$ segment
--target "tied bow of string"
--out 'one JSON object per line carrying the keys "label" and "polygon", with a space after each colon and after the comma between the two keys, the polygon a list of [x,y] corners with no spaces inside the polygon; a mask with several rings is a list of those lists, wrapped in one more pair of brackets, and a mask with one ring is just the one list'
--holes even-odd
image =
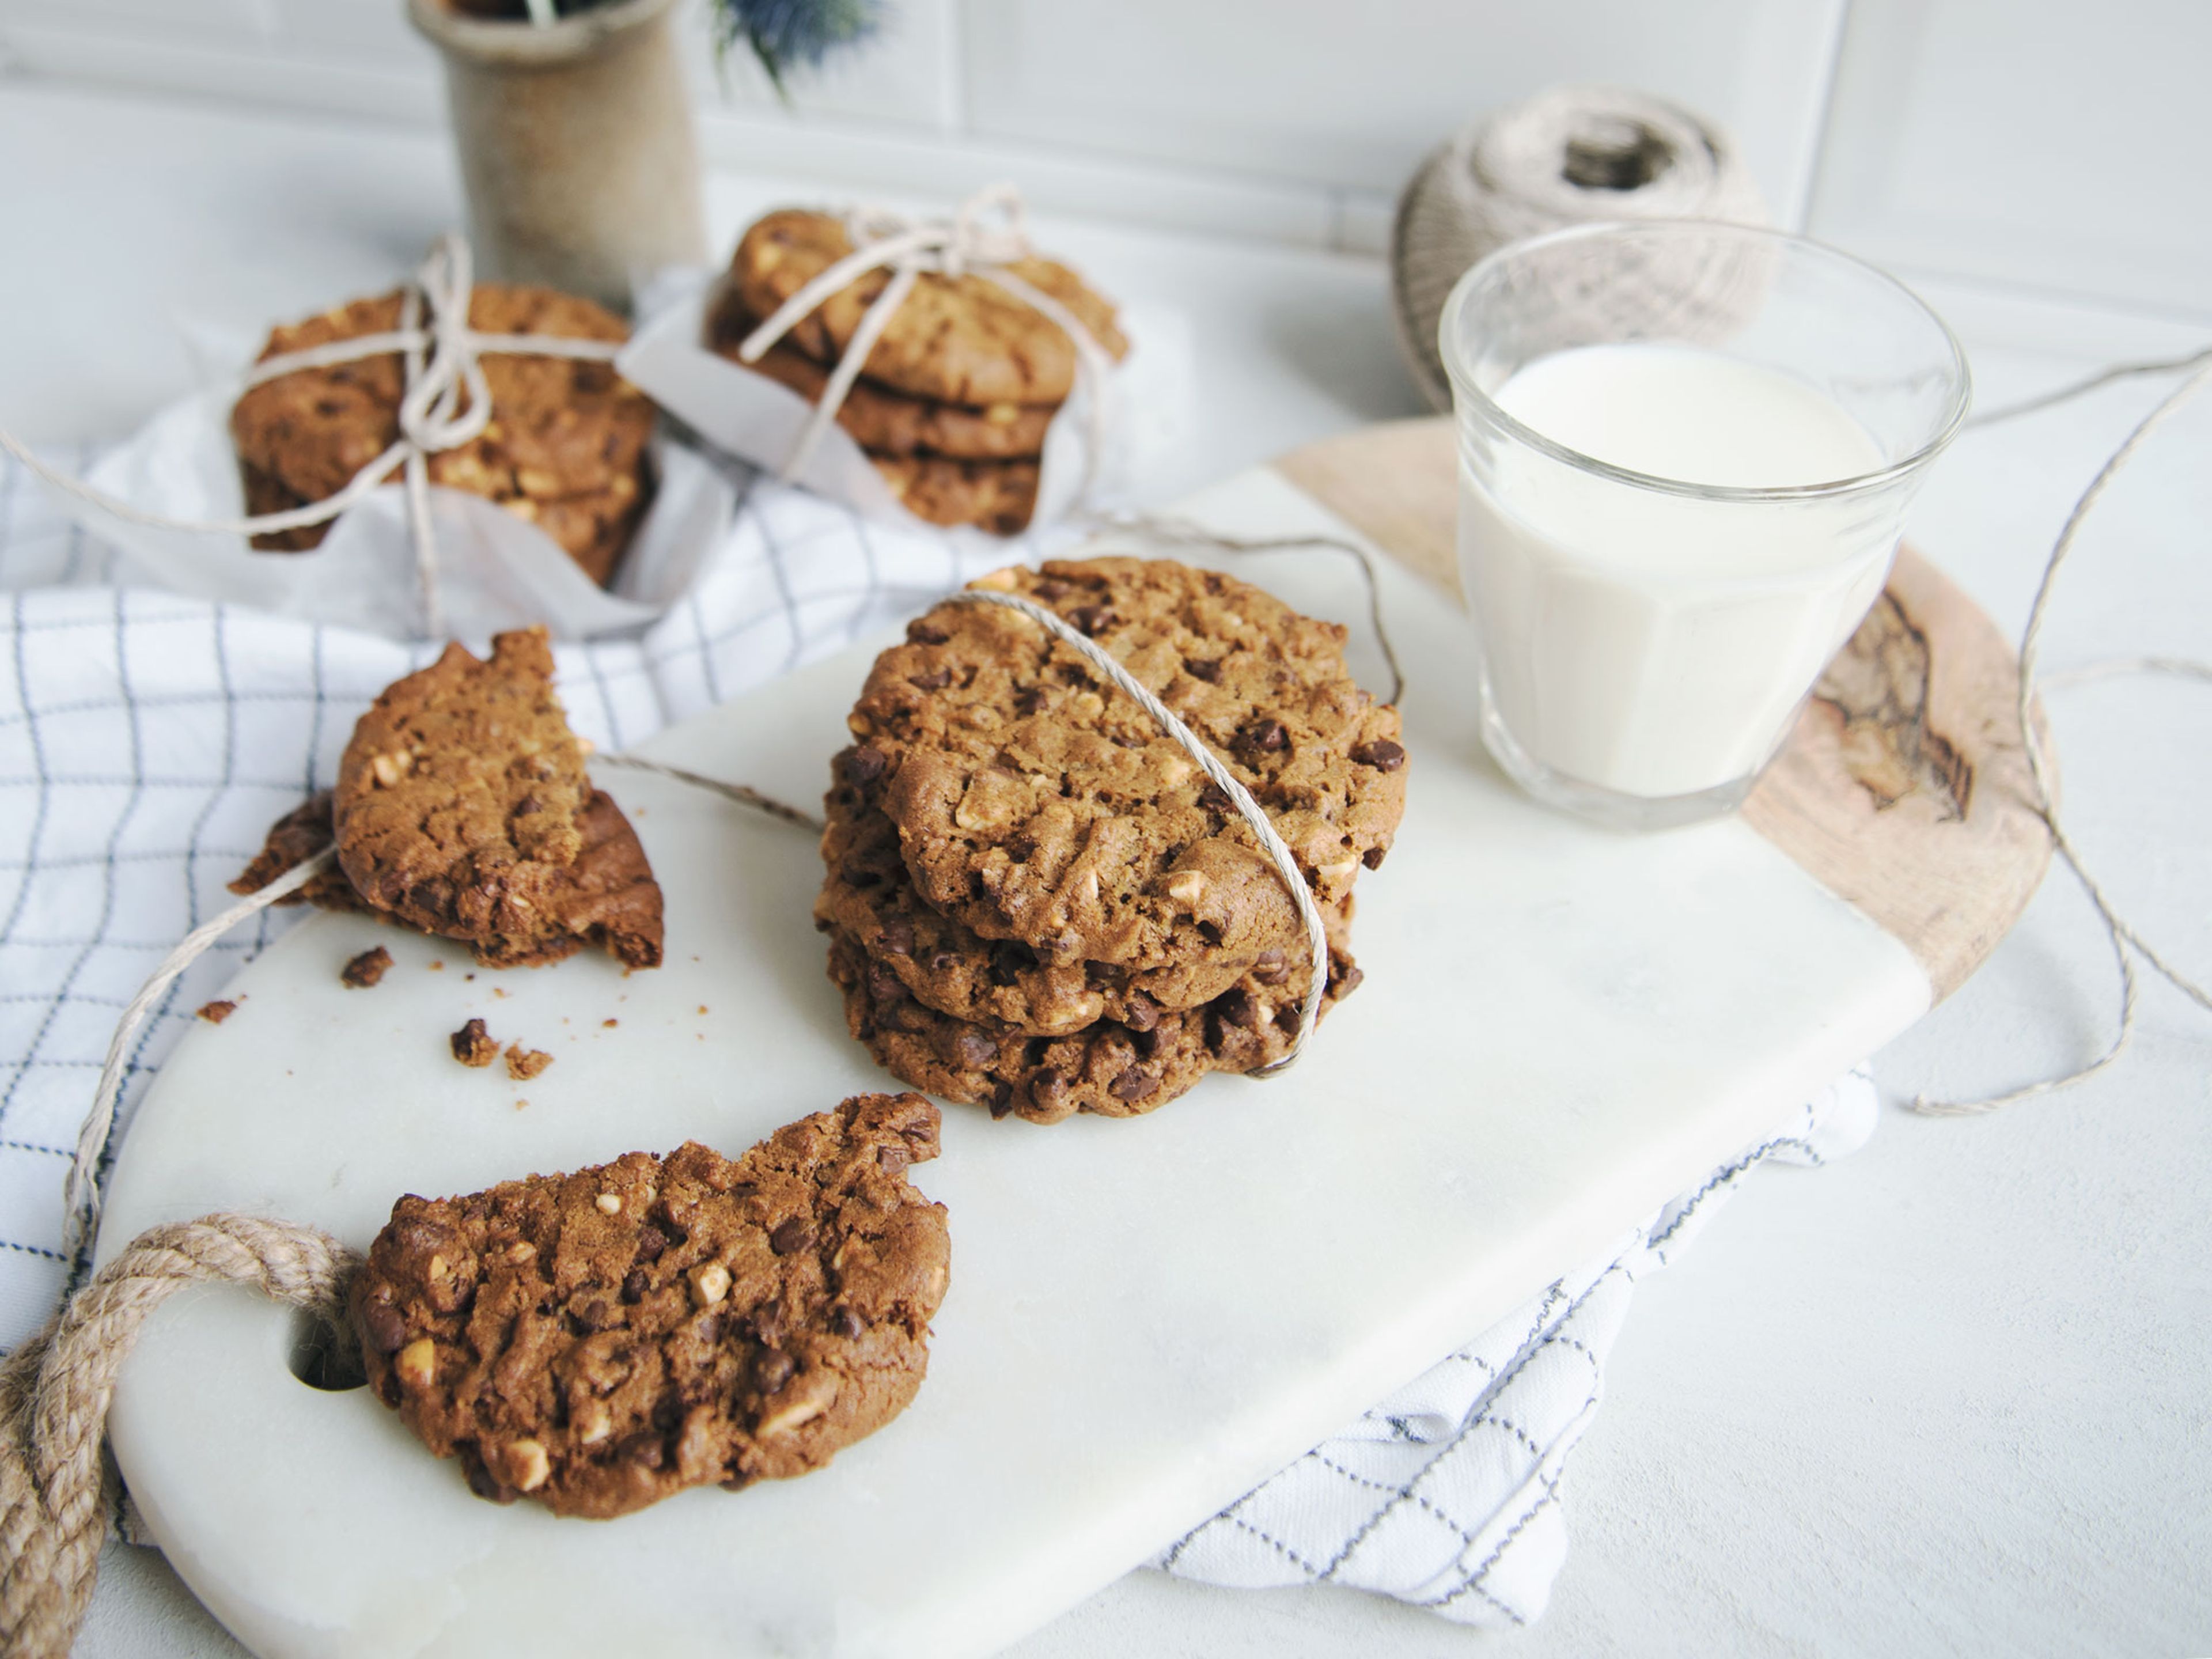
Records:
{"label": "tied bow of string", "polygon": [[1033,257],[1021,195],[1012,185],[1001,183],[971,196],[950,219],[913,219],[881,209],[859,209],[847,216],[847,228],[856,250],[814,277],[757,326],[739,345],[738,358],[750,366],[823,303],[873,270],[889,270],[890,278],[862,317],[779,475],[788,482],[803,471],[878,341],[924,273],[957,280],[969,275],[987,280],[1048,319],[1070,338],[1087,392],[1088,440],[1079,495],[1087,495],[1096,474],[1104,428],[1104,394],[1112,357],[1069,307],[1022,277],[1011,267]]}
{"label": "tied bow of string", "polygon": [[484,353],[508,353],[611,362],[622,348],[618,342],[549,335],[478,333],[467,320],[474,289],[471,248],[464,238],[450,232],[434,246],[404,293],[398,330],[352,337],[261,360],[240,378],[240,392],[290,374],[398,352],[403,359],[405,390],[397,416],[399,436],[333,495],[300,508],[228,520],[186,520],[158,514],[105,494],[46,465],[10,434],[0,431],[0,447],[55,488],[127,521],[163,529],[256,537],[331,522],[402,469],[410,532],[424,601],[426,636],[444,635],[429,496],[428,456],[469,443],[482,434],[495,412],[481,358]]}

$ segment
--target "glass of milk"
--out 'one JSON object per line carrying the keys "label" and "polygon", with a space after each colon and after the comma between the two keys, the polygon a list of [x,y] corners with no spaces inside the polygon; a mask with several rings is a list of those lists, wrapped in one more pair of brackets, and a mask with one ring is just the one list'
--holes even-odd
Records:
{"label": "glass of milk", "polygon": [[1460,481],[1459,565],[1475,633],[1476,689],[1486,742],[1502,768],[1537,798],[1623,829],[1658,828],[1717,815],[1738,806],[1785,739],[1817,678],[1881,592],[1905,511],[1930,463],[1956,432],[1969,401],[1968,369],[1944,322],[1895,279],[1832,249],[1784,233],[1707,222],[1583,226],[1510,245],[1470,270],[1449,295],[1440,327],[1442,354],[1455,389]]}

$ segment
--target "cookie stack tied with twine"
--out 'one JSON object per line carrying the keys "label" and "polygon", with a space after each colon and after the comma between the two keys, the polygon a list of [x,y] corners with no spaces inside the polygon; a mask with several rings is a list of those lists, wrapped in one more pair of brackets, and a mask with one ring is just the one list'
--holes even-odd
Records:
{"label": "cookie stack tied with twine", "polygon": [[853,1035],[891,1073],[916,1088],[1044,1123],[1084,1110],[1124,1117],[1160,1107],[1212,1071],[1263,1072],[1293,1059],[1323,1009],[1361,979],[1347,948],[1355,878],[1383,861],[1402,812],[1406,762],[1397,711],[1358,688],[1343,660],[1344,628],[1304,617],[1248,583],[1170,561],[1104,558],[995,572],[910,623],[906,641],[879,656],[848,721],[856,742],[835,759],[823,845],[827,873],[815,910]]}
{"label": "cookie stack tied with twine", "polygon": [[[911,226],[887,216],[780,210],[755,222],[742,237],[707,325],[709,348],[776,380],[817,407],[785,473],[802,467],[823,426],[833,419],[862,447],[904,507],[927,521],[1012,535],[1027,528],[1036,506],[1046,432],[1085,371],[1099,374],[1128,351],[1113,307],[1066,266],[1032,253],[1012,191],[985,191],[945,227]],[[1004,228],[984,229],[980,216],[996,207],[1009,216]]]}

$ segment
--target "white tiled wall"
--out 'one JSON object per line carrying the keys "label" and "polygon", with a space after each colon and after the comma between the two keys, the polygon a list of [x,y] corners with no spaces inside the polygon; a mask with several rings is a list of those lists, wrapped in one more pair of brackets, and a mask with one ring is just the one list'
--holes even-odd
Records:
{"label": "white tiled wall", "polygon": [[[708,156],[718,164],[818,179],[833,191],[946,197],[1012,176],[1040,208],[1364,252],[1384,246],[1395,189],[1422,154],[1462,119],[1559,79],[1617,80],[1679,99],[1729,125],[1780,216],[1898,266],[2212,315],[2212,185],[2197,130],[2212,75],[2212,0],[896,0],[881,36],[817,74],[799,76],[787,109],[742,51],[717,65],[699,0],[684,19]],[[282,102],[386,120],[434,123],[442,111],[434,56],[406,27],[401,0],[0,0],[0,64],[9,71]]]}

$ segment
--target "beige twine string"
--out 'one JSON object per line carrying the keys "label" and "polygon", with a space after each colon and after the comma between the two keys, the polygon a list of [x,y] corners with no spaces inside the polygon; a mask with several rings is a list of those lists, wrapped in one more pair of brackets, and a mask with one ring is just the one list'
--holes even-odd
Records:
{"label": "beige twine string", "polygon": [[1271,859],[1300,913],[1312,963],[1310,982],[1304,1001],[1299,1025],[1288,1052],[1280,1059],[1245,1074],[1261,1079],[1281,1073],[1297,1061],[1315,1027],[1328,985],[1329,958],[1325,922],[1296,860],[1260,804],[1205,743],[1179,717],[1100,645],[1042,605],[1000,590],[970,587],[947,596],[953,602],[998,605],[1024,616],[1077,651],[1158,723],[1212,781],[1225,793]]}
{"label": "beige twine string", "polygon": [[487,352],[611,362],[622,349],[620,343],[553,336],[487,334],[470,328],[467,319],[474,289],[471,249],[464,237],[448,233],[433,247],[404,293],[399,331],[360,336],[269,358],[254,365],[240,379],[240,392],[295,373],[394,353],[402,354],[406,388],[397,416],[401,436],[333,495],[301,508],[227,520],[187,520],[159,514],[99,490],[46,464],[12,434],[0,429],[0,447],[51,486],[126,521],[161,529],[255,537],[330,522],[400,471],[422,595],[427,638],[444,635],[427,458],[471,441],[482,434],[495,413],[480,356]]}
{"label": "beige twine string", "polygon": [[284,1304],[310,1310],[347,1341],[344,1287],[360,1257],[317,1230],[233,1212],[148,1231],[76,1294],[46,1327],[0,1362],[0,1652],[11,1659],[65,1659],[90,1601],[112,1508],[102,1454],[106,1414],[116,1378],[147,1317],[177,1290],[198,1282],[244,1283]]}
{"label": "beige twine string", "polygon": [[2121,990],[2120,1016],[2115,1037],[2094,1060],[2072,1072],[1989,1097],[1941,1102],[1919,1094],[1908,1103],[1911,1110],[1932,1116],[1972,1115],[2070,1086],[2100,1073],[2118,1062],[2133,1042],[2140,989],[2134,960],[2136,956],[2198,1006],[2212,1012],[2212,993],[2181,971],[2127,922],[2092,874],[2061,821],[2055,793],[2055,764],[2033,714],[2038,691],[2130,673],[2150,672],[2212,679],[2212,664],[2165,657],[2139,657],[2096,664],[2038,682],[2037,671],[2041,635],[2058,574],[2071,552],[2083,523],[2123,468],[2156,429],[2212,378],[2212,347],[2171,362],[2121,365],[2071,386],[1978,416],[1970,425],[1986,426],[2066,402],[2122,378],[2182,369],[2194,371],[2139,422],[2075,501],[2047,559],[2021,642],[2017,711],[2035,795],[2032,805],[2048,827],[2054,847],[2090,899],[2106,932],[2118,965]]}
{"label": "beige twine string", "polygon": [[779,475],[787,483],[806,465],[857,380],[871,352],[924,272],[957,279],[969,273],[984,278],[1042,314],[1069,337],[1088,391],[1088,441],[1079,498],[1087,495],[1095,479],[1107,423],[1105,403],[1112,358],[1073,311],[1007,268],[1015,262],[1033,257],[1022,197],[1011,183],[988,186],[964,202],[951,219],[915,219],[878,208],[855,210],[846,216],[847,229],[857,249],[813,278],[754,329],[739,345],[739,360],[754,365],[777,341],[830,298],[872,270],[890,268],[891,279],[866,312],[802,428]]}

